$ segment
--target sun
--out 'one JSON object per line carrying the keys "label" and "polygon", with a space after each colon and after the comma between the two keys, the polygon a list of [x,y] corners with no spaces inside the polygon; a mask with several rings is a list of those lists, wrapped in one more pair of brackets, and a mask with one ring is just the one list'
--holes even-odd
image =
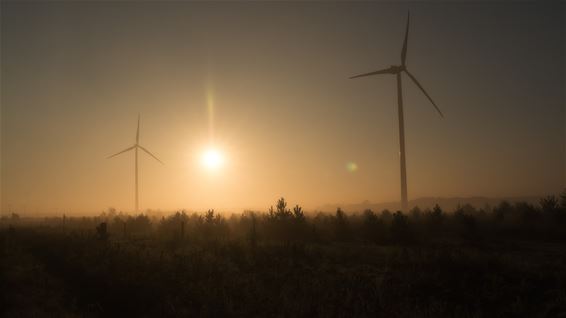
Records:
{"label": "sun", "polygon": [[204,151],[201,158],[201,162],[203,166],[210,170],[217,170],[223,166],[225,160],[223,154],[219,150],[212,148],[211,148]]}

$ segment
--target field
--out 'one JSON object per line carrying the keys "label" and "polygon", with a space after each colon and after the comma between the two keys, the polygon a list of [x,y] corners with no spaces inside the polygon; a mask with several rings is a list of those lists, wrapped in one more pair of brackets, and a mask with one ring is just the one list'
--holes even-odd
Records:
{"label": "field", "polygon": [[386,211],[355,213],[344,212],[307,214],[300,207],[288,208],[283,198],[267,212],[246,212],[223,217],[213,212],[187,214],[182,211],[166,217],[131,216],[109,211],[97,217],[26,219],[13,215],[2,220],[1,255],[2,317],[107,317],[111,316],[154,317],[224,316],[257,317],[566,317],[566,198],[547,197],[536,206],[525,203],[502,203],[495,207],[477,208],[467,205],[452,211],[444,211],[438,207],[422,210],[416,208],[405,214]]}

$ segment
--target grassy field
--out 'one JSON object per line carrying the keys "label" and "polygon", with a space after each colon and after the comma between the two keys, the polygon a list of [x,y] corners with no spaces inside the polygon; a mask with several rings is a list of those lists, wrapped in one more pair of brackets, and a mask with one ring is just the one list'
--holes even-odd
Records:
{"label": "grassy field", "polygon": [[502,203],[494,208],[482,209],[466,206],[447,212],[437,207],[431,210],[414,209],[406,214],[384,211],[349,214],[339,210],[332,214],[305,214],[299,206],[289,209],[283,199],[267,212],[247,212],[227,217],[209,212],[189,215],[182,212],[166,217],[129,216],[111,211],[92,218],[3,219],[0,237],[2,245],[1,256],[2,309],[4,317],[68,317],[149,316],[329,317],[566,317],[566,207],[556,199],[548,197],[538,206]]}

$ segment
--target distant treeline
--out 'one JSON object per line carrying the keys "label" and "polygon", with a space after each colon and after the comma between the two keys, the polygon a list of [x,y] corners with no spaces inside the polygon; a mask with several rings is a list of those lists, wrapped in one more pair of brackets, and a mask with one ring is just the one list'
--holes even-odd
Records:
{"label": "distant treeline", "polygon": [[[204,213],[190,213],[180,211],[168,216],[157,217],[145,214],[129,215],[110,209],[95,217],[59,217],[45,218],[34,223],[46,228],[60,229],[79,235],[97,235],[102,239],[118,239],[152,237],[166,240],[203,241],[212,240],[216,241],[243,240],[253,245],[263,242],[305,243],[346,242],[362,242],[382,244],[390,244],[394,243],[411,244],[454,236],[466,240],[477,241],[488,235],[503,235],[558,239],[566,238],[566,189],[559,197],[549,196],[541,199],[538,205],[525,202],[510,203],[505,200],[493,207],[478,208],[468,204],[462,205],[451,211],[445,211],[437,205],[431,209],[422,209],[415,207],[408,212],[383,210],[378,212],[369,209],[359,213],[348,213],[339,208],[333,213],[306,213],[298,204],[291,208],[283,197],[266,212],[246,211],[240,214],[224,215],[211,210]],[[14,214],[11,218],[2,218],[4,225],[8,224],[13,227],[25,223]]]}

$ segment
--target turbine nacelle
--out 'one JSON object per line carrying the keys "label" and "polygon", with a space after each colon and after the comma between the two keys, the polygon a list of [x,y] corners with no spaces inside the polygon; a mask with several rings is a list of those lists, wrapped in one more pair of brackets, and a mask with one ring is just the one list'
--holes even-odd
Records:
{"label": "turbine nacelle", "polygon": [[394,75],[395,74],[401,73],[401,72],[406,70],[406,66],[404,65],[391,65],[390,69]]}

